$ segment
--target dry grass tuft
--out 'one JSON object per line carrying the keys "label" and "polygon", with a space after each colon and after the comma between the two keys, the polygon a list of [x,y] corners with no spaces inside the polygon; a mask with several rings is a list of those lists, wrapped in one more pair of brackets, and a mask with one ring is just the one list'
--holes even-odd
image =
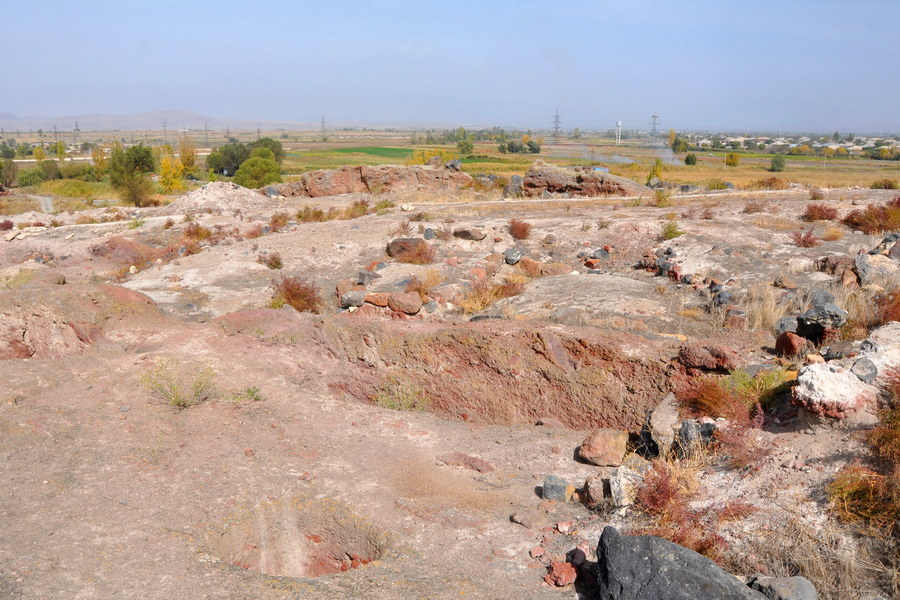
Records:
{"label": "dry grass tuft", "polygon": [[421,276],[413,276],[406,285],[405,292],[417,292],[423,303],[426,302],[433,289],[443,282],[443,278],[438,270],[432,268],[425,270]]}
{"label": "dry grass tuft", "polygon": [[[770,530],[762,531],[763,535],[756,538],[750,549],[770,576],[779,577],[803,576],[812,583],[818,592],[820,600],[844,600],[861,598],[861,591],[873,588],[875,571],[882,570],[874,568],[869,552],[863,552],[847,542],[849,537],[834,529],[813,530],[810,525],[795,519]],[[746,561],[742,561],[729,570],[749,574]],[[759,571],[758,566],[751,570]]]}
{"label": "dry grass tuft", "polygon": [[297,276],[282,276],[279,280],[272,280],[273,296],[270,304],[270,308],[279,308],[288,305],[301,312],[318,313],[323,304],[317,286]]}
{"label": "dry grass tuft", "polygon": [[523,240],[528,238],[531,232],[532,227],[530,223],[517,219],[510,219],[508,226],[510,234],[515,240]]}
{"label": "dry grass tuft", "polygon": [[843,230],[839,226],[835,225],[830,225],[825,228],[822,239],[825,241],[837,241],[842,239],[844,235]]}
{"label": "dry grass tuft", "polygon": [[272,233],[278,232],[287,225],[290,220],[290,214],[282,212],[277,212],[270,217],[269,226]]}
{"label": "dry grass tuft", "polygon": [[478,277],[471,284],[470,288],[462,298],[460,305],[465,314],[471,314],[479,312],[498,301],[502,299],[515,296],[521,294],[525,288],[524,284],[507,281],[501,284],[495,284],[485,277]]}
{"label": "dry grass tuft", "polygon": [[184,229],[182,233],[183,238],[187,240],[194,240],[198,242],[208,239],[212,236],[212,231],[209,229],[195,222],[190,222]]}

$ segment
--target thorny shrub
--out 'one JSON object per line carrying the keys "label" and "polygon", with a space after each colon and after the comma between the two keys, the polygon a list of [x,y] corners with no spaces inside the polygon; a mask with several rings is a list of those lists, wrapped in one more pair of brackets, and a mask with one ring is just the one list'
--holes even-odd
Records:
{"label": "thorny shrub", "polygon": [[797,247],[814,247],[818,246],[820,242],[820,238],[817,237],[813,229],[795,231],[790,234],[792,240]]}
{"label": "thorny shrub", "polygon": [[272,281],[273,296],[269,306],[273,308],[280,308],[287,304],[301,312],[318,313],[323,304],[317,286],[297,276],[283,276],[280,278]]}
{"label": "thorny shrub", "polygon": [[645,476],[637,491],[636,506],[653,519],[653,524],[639,529],[631,533],[658,536],[695,551],[715,561],[721,561],[728,544],[719,532],[719,525],[724,521],[740,519],[756,511],[755,507],[742,502],[729,503],[719,507],[711,506],[701,509],[693,509],[690,505],[695,498],[697,486],[690,469],[681,465],[658,460],[653,463],[653,467]]}
{"label": "thorny shrub", "polygon": [[838,215],[837,209],[823,204],[808,204],[802,218],[807,221],[829,221],[837,219]]}
{"label": "thorny shrub", "polygon": [[882,205],[869,204],[864,210],[854,210],[845,216],[842,222],[852,229],[868,234],[875,234],[900,229],[900,196]]}
{"label": "thorny shrub", "polygon": [[810,190],[809,195],[810,200],[823,200],[825,197],[824,191],[819,188],[815,187]]}
{"label": "thorny shrub", "polygon": [[396,261],[401,263],[422,265],[433,263],[435,258],[435,250],[430,244],[425,243],[412,246],[399,253],[395,256]]}
{"label": "thorny shrub", "polygon": [[257,262],[264,265],[273,270],[281,269],[283,266],[283,260],[278,252],[268,253],[269,254],[264,253],[259,255]]}
{"label": "thorny shrub", "polygon": [[531,232],[532,227],[530,223],[517,219],[511,219],[508,225],[511,236],[516,240],[523,240],[528,238]]}
{"label": "thorny shrub", "polygon": [[188,240],[202,241],[210,238],[212,234],[211,230],[195,222],[190,222],[184,229],[182,233],[183,237]]}
{"label": "thorny shrub", "polygon": [[764,201],[753,201],[747,202],[741,212],[745,214],[753,214],[762,212],[766,209],[768,205],[768,201],[762,200]]}
{"label": "thorny shrub", "polygon": [[784,190],[788,185],[780,178],[773,176],[768,178],[757,180],[751,183],[747,188],[754,190]]}
{"label": "thorny shrub", "polygon": [[881,461],[875,470],[855,463],[845,467],[827,487],[829,498],[838,517],[850,521],[861,521],[878,529],[883,529],[900,537],[900,519],[900,366],[887,370],[884,391],[888,401],[887,407],[879,412],[880,424],[867,434],[866,439],[872,451]]}
{"label": "thorny shrub", "polygon": [[12,229],[14,225],[12,221],[8,219],[1,221],[0,222],[0,231],[7,231]]}

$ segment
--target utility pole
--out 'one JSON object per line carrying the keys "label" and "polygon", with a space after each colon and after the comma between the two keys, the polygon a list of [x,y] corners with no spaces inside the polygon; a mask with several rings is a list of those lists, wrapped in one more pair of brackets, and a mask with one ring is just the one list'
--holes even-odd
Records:
{"label": "utility pole", "polygon": [[619,119],[616,123],[615,139],[615,143],[616,147],[621,146],[621,135],[622,123]]}
{"label": "utility pole", "polygon": [[167,142],[167,123],[165,120],[163,123],[163,144],[164,146]]}
{"label": "utility pole", "polygon": [[208,123],[206,122],[204,123],[205,139],[205,147],[209,149],[209,132]]}
{"label": "utility pole", "polygon": [[321,138],[323,142],[327,141],[326,126],[326,120],[324,114],[321,119]]}
{"label": "utility pole", "polygon": [[554,139],[557,144],[560,142],[561,126],[561,117],[557,108],[553,117],[554,133]]}
{"label": "utility pole", "polygon": [[78,135],[81,130],[80,129],[77,120],[75,122],[75,127],[73,131],[73,138],[74,144],[77,150],[78,144]]}
{"label": "utility pole", "polygon": [[257,140],[261,139],[261,137],[260,128],[258,124],[257,129]]}

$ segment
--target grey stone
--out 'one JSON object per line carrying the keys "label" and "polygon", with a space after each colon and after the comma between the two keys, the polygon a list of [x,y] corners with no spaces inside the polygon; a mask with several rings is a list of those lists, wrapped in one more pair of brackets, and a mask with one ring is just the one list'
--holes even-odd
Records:
{"label": "grey stone", "polygon": [[478,241],[482,240],[487,236],[487,232],[481,229],[470,227],[462,227],[454,230],[453,235],[460,239],[474,241]]}
{"label": "grey stone", "polygon": [[460,171],[462,166],[462,161],[458,159],[452,159],[454,160],[447,161],[444,166],[448,169],[452,171]]}
{"label": "grey stone", "polygon": [[381,276],[373,272],[365,270],[362,270],[358,272],[356,284],[361,285],[367,285],[372,282],[381,278]]}
{"label": "grey stone", "polygon": [[542,498],[546,500],[563,501],[567,501],[567,496],[566,491],[570,484],[562,478],[555,475],[547,475],[544,479],[542,490]]}
{"label": "grey stone", "polygon": [[600,248],[593,251],[591,255],[591,259],[608,259],[610,255],[609,256],[609,252],[602,248]]}
{"label": "grey stone", "polygon": [[683,457],[689,456],[698,448],[708,445],[713,442],[715,430],[715,424],[711,423],[700,423],[699,421],[691,419],[686,419],[682,421],[676,438],[678,454]]}
{"label": "grey stone", "polygon": [[804,577],[799,576],[779,578],[762,576],[752,576],[748,582],[750,589],[761,592],[766,599],[773,600],[818,600],[818,594],[812,583]]}
{"label": "grey stone", "polygon": [[722,291],[713,296],[713,304],[716,306],[725,306],[733,302],[733,297],[731,293],[727,291]]}
{"label": "grey stone", "polygon": [[361,307],[365,301],[366,292],[361,290],[351,290],[341,295],[340,300],[341,308]]}
{"label": "grey stone", "polygon": [[605,600],[766,600],[761,593],[750,589],[734,576],[723,570],[710,560],[693,551],[655,536],[622,536],[613,526],[607,526],[603,531],[597,547],[597,599]]}
{"label": "grey stone", "polygon": [[821,288],[811,288],[808,293],[810,301],[813,307],[823,306],[834,302],[835,298],[833,294]]}
{"label": "grey stone", "polygon": [[796,317],[782,317],[777,321],[775,326],[776,336],[779,336],[785,332],[789,332],[796,333],[798,324]]}
{"label": "grey stone", "polygon": [[505,262],[509,265],[514,265],[518,263],[523,256],[523,252],[519,249],[514,247],[507,249],[504,253],[504,258]]}
{"label": "grey stone", "polygon": [[506,198],[511,197],[515,198],[520,197],[524,194],[524,178],[519,175],[514,175],[510,178],[510,182],[503,188],[502,196]]}
{"label": "grey stone", "polygon": [[878,375],[878,368],[869,358],[863,357],[855,361],[851,368],[851,372],[864,382],[870,384],[874,382]]}
{"label": "grey stone", "polygon": [[423,310],[430,314],[436,312],[438,308],[438,303],[432,299],[423,305]]}
{"label": "grey stone", "polygon": [[430,240],[435,239],[436,235],[434,230],[432,229],[434,228],[426,228],[423,233],[423,236],[425,240]]}
{"label": "grey stone", "polygon": [[656,456],[667,453],[671,448],[675,439],[675,428],[679,420],[677,398],[670,392],[655,408],[648,413],[646,422],[641,432],[641,439],[649,456]]}
{"label": "grey stone", "polygon": [[848,313],[833,303],[827,303],[823,305],[815,306],[797,317],[797,328],[796,333],[801,336],[814,341],[819,340],[826,329],[838,329],[846,323]]}

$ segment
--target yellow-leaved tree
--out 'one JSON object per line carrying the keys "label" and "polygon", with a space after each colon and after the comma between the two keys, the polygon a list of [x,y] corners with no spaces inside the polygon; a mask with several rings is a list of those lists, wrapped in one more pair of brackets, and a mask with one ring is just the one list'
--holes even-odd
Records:
{"label": "yellow-leaved tree", "polygon": [[92,145],[91,154],[92,163],[98,176],[102,177],[106,172],[108,165],[108,161],[105,147],[98,144]]}
{"label": "yellow-leaved tree", "polygon": [[43,161],[45,158],[45,152],[43,146],[36,146],[33,151],[33,155],[36,161],[39,162]]}
{"label": "yellow-leaved tree", "polygon": [[180,159],[174,157],[173,153],[167,152],[160,157],[160,166],[159,183],[165,195],[175,191],[181,191],[185,189],[185,185],[183,180],[185,169]]}
{"label": "yellow-leaved tree", "polygon": [[184,169],[184,174],[187,176],[194,174],[196,167],[197,152],[195,143],[189,136],[185,135],[179,140],[179,158]]}

